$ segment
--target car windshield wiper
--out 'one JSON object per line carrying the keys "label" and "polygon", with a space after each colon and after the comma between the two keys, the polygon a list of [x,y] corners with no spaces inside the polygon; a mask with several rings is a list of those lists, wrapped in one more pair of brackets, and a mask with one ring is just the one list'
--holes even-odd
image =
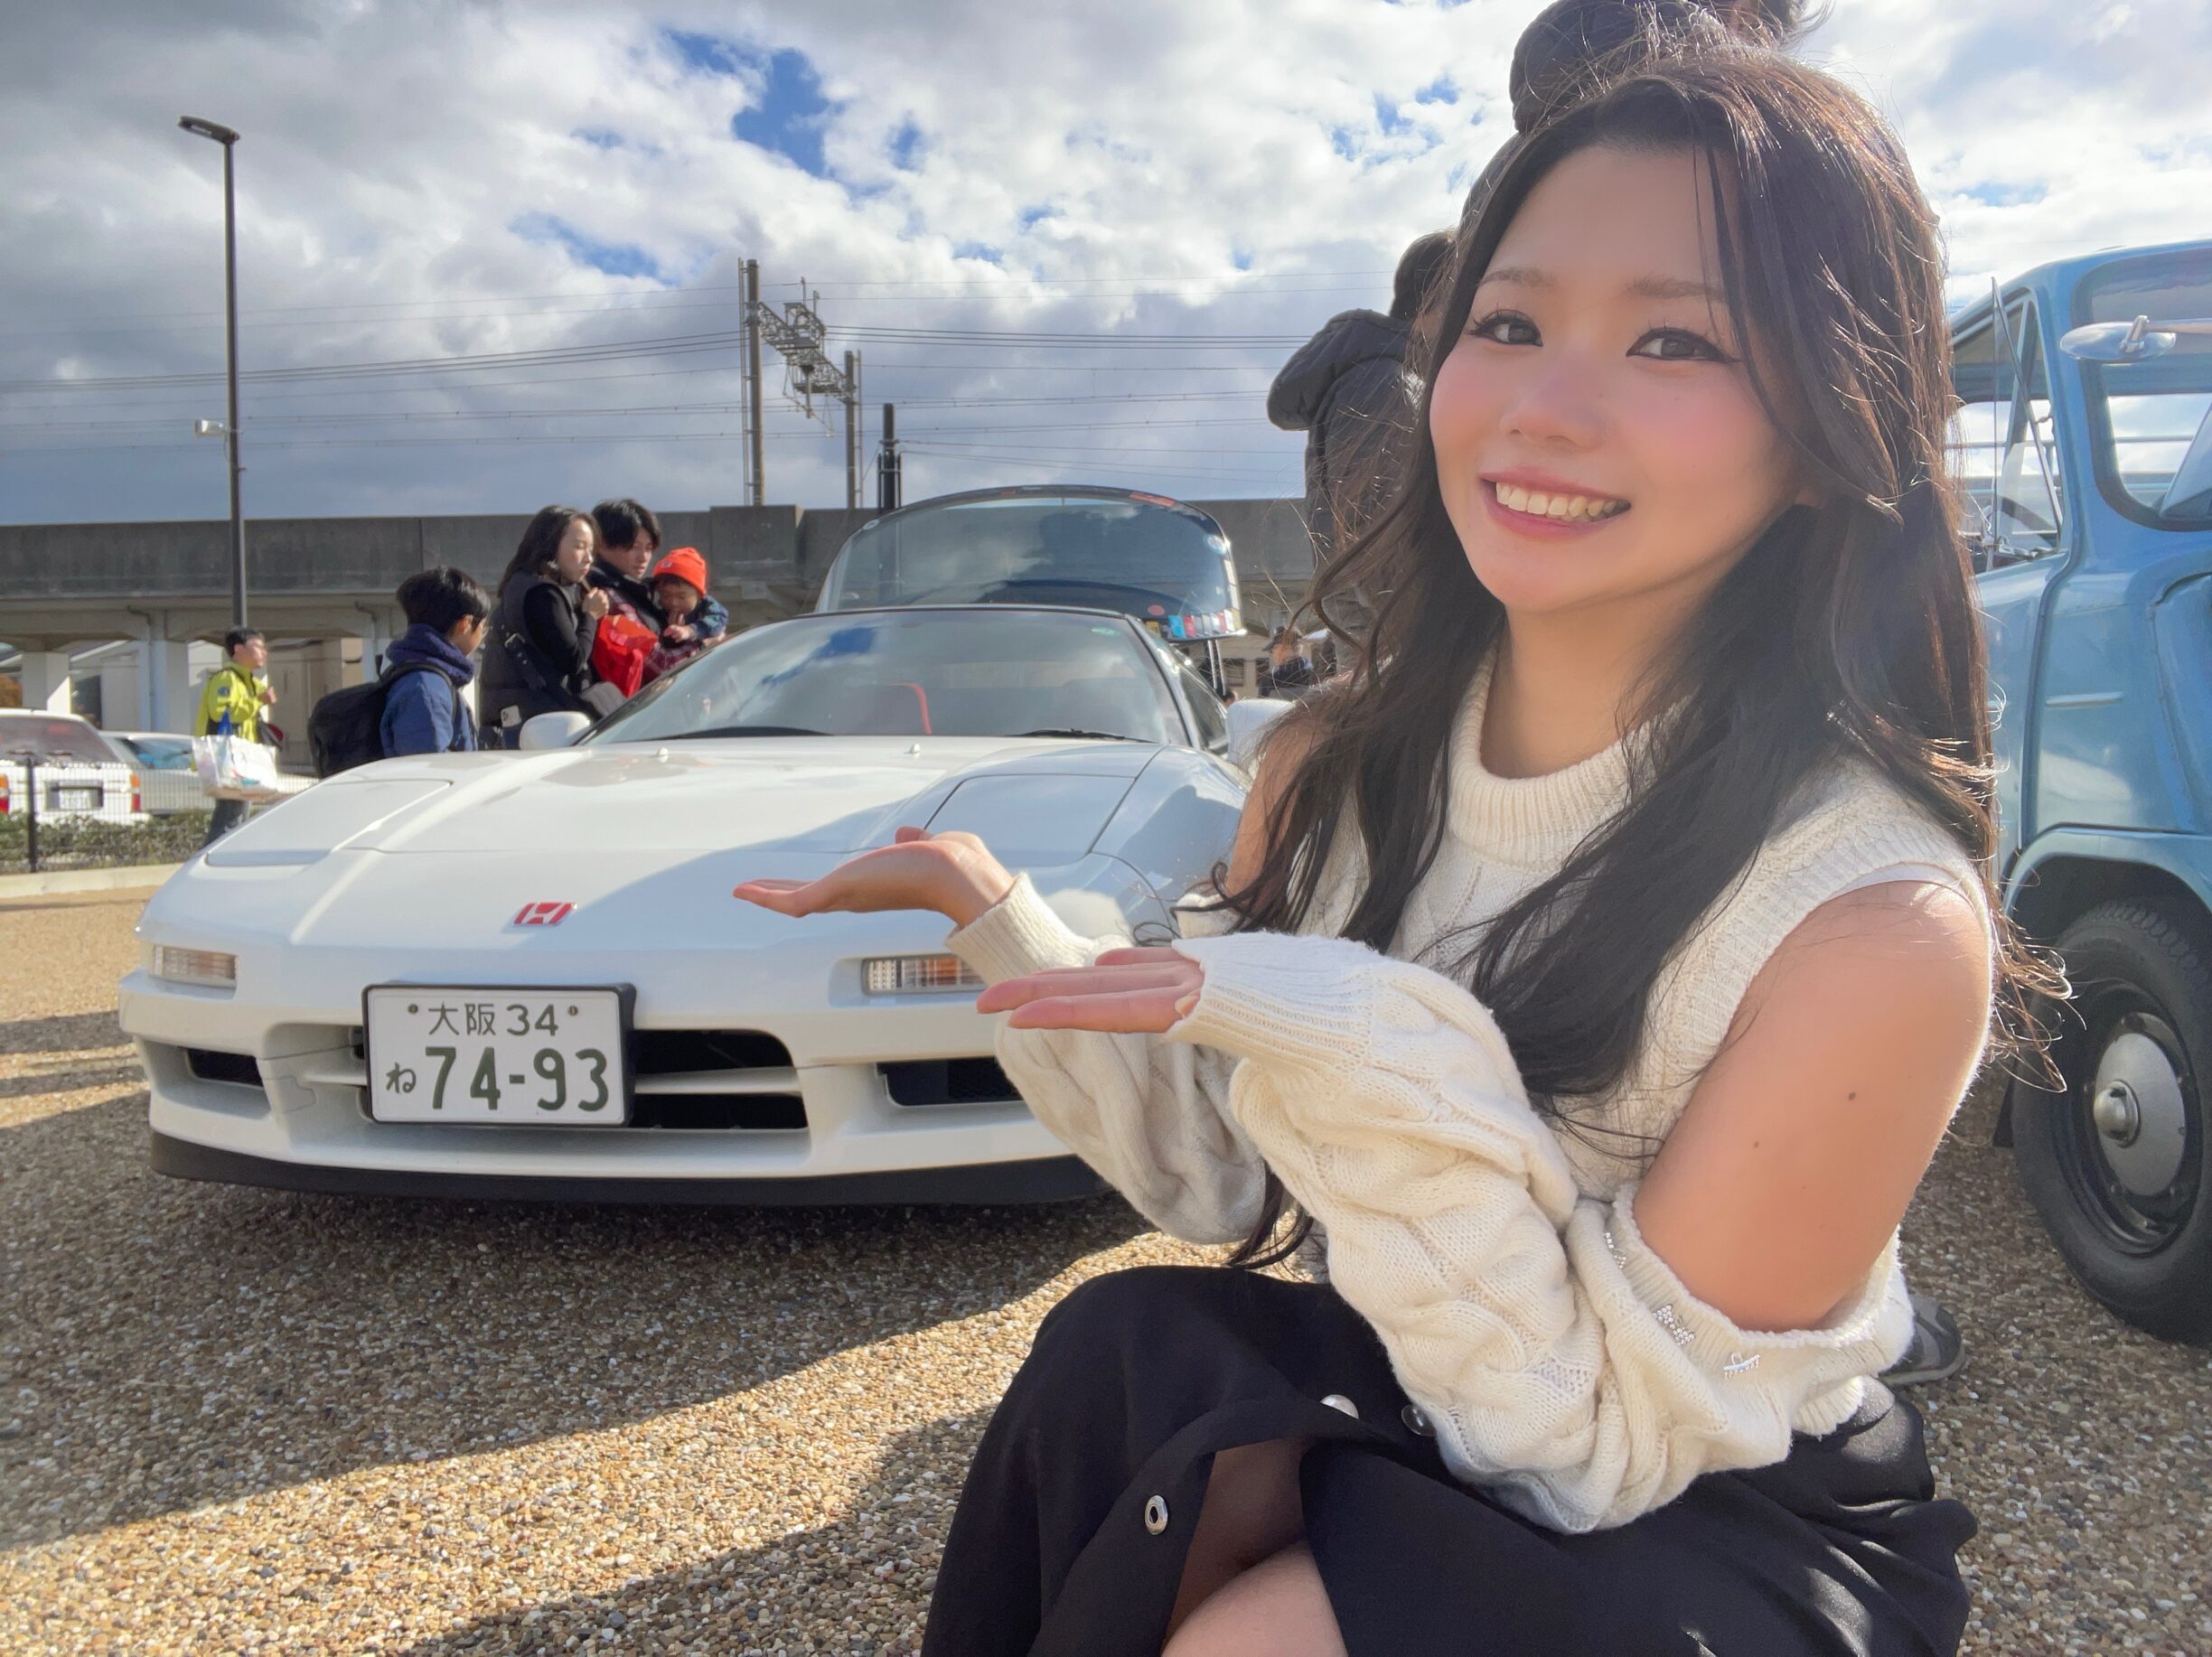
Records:
{"label": "car windshield wiper", "polygon": [[1049,727],[1028,730],[1015,735],[1019,737],[1056,737],[1142,742],[1146,739],[1118,733],[1075,727]]}
{"label": "car windshield wiper", "polygon": [[804,727],[764,724],[741,724],[681,732],[657,738],[629,738],[639,741],[658,740],[661,741],[703,739],[739,736],[776,735],[823,736],[830,734]]}

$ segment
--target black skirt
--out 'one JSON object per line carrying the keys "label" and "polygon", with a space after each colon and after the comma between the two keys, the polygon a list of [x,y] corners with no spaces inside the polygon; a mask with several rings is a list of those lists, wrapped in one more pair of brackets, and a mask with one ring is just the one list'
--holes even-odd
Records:
{"label": "black skirt", "polygon": [[1558,1533],[1517,1516],[1449,1475],[1369,1326],[1328,1287],[1216,1268],[1148,1268],[1111,1274],[1080,1287],[1050,1313],[980,1446],[948,1537],[923,1649],[927,1657],[1158,1657],[1216,1451],[1279,1438],[1311,1438],[1300,1472],[1308,1540],[1351,1657],[1946,1657],[1956,1651],[1969,1608],[1954,1556],[1975,1528],[1963,1505],[1935,1498],[1917,1412],[1876,1386],[1858,1418],[1818,1439],[1801,1437],[1778,1465],[1703,1476],[1673,1503],[1622,1527],[1579,1535]]}

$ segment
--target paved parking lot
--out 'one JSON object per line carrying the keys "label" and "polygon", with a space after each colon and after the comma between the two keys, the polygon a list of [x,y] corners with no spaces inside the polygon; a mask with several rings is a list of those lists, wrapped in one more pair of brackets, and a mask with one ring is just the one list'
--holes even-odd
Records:
{"label": "paved parking lot", "polygon": [[[302,1197],[162,1181],[145,1171],[145,1095],[112,1014],[140,894],[104,894],[0,905],[0,1650],[14,1652],[501,1653],[549,1652],[906,1652],[914,1648],[940,1542],[969,1453],[1043,1312],[1083,1277],[1133,1263],[1205,1258],[1151,1233],[1113,1201],[1023,1211],[681,1211],[461,1205]],[[1973,1353],[1964,1375],[1924,1395],[1942,1484],[1977,1508],[1983,1533],[1967,1556],[1981,1609],[1967,1647],[1981,1653],[2212,1651],[2212,1355],[2135,1335],[2079,1296],[2038,1231],[1977,1107],[1964,1117],[1907,1227],[1913,1278],[1955,1308]]]}

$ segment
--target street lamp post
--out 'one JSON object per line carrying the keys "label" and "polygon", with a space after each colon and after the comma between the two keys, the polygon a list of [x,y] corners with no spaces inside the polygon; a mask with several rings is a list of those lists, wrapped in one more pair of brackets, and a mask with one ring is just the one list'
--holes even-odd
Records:
{"label": "street lamp post", "polygon": [[223,148],[226,273],[227,412],[224,432],[230,471],[230,500],[233,627],[243,627],[247,622],[247,579],[242,513],[239,435],[236,253],[233,148],[240,135],[233,129],[202,118],[186,117],[179,118],[180,128],[220,144]]}

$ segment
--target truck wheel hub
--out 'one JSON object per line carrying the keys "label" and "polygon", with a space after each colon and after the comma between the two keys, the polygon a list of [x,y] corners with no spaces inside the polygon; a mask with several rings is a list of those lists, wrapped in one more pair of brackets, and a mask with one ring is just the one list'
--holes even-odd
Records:
{"label": "truck wheel hub", "polygon": [[2155,1197],[2171,1189],[2182,1172],[2186,1147],[2188,1111],[2181,1080],[2163,1046],[2128,1020],[2103,1051],[2091,1091],[2091,1114],[2102,1156],[2120,1184],[2137,1197]]}

